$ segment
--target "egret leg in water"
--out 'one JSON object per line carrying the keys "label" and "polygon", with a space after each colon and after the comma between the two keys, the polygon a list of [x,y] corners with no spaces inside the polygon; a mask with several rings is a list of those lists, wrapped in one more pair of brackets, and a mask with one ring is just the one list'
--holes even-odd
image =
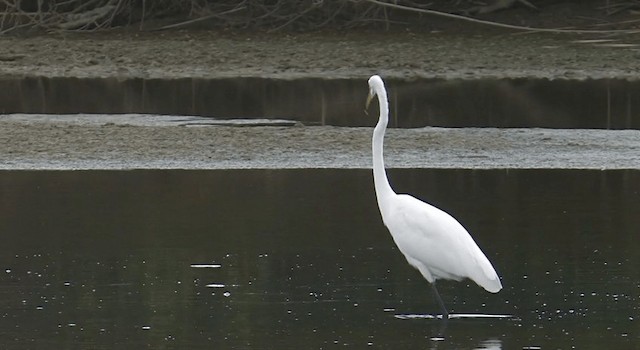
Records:
{"label": "egret leg in water", "polygon": [[436,299],[438,303],[442,310],[442,315],[443,319],[448,319],[449,315],[449,313],[438,291],[436,287],[435,281],[432,283],[430,283]]}
{"label": "egret leg in water", "polygon": [[447,213],[408,194],[396,194],[389,184],[384,164],[383,153],[383,141],[389,118],[388,113],[389,109],[386,90],[382,79],[375,74],[368,81],[369,93],[366,103],[366,109],[374,97],[378,98],[380,115],[372,137],[373,172],[374,184],[377,201],[382,218],[394,241],[409,263],[416,268],[431,285],[437,300],[443,311],[443,319],[448,318],[449,314],[435,286],[435,280],[440,279],[460,280],[468,277],[489,292],[496,293],[502,289],[501,281],[492,265],[467,231],[459,222]]}

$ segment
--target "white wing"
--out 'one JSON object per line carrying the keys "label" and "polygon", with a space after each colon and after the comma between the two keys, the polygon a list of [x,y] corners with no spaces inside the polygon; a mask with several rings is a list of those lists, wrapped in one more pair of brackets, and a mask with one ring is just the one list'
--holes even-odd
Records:
{"label": "white wing", "polygon": [[440,278],[459,280],[463,278],[469,278],[488,291],[495,293],[503,287],[492,265],[463,226],[447,213],[435,207],[421,201],[409,195],[395,195],[387,204],[383,213],[383,220],[392,235],[395,242],[410,264],[417,268],[430,283]]}

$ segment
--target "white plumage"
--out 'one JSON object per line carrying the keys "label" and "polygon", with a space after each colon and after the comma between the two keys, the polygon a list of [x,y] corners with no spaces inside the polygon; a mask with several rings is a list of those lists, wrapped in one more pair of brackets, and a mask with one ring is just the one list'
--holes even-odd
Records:
{"label": "white plumage", "polygon": [[492,265],[463,226],[446,212],[406,194],[396,194],[389,184],[384,166],[383,153],[383,140],[388,121],[388,104],[386,91],[382,79],[375,74],[368,81],[370,90],[367,100],[367,108],[373,97],[377,96],[380,108],[380,116],[372,137],[374,183],[378,204],[384,224],[390,232],[395,243],[411,265],[418,269],[432,286],[437,299],[443,311],[443,317],[448,317],[448,313],[435,287],[435,280],[440,279],[459,280],[469,278],[488,291],[494,293],[503,289],[500,280]]}

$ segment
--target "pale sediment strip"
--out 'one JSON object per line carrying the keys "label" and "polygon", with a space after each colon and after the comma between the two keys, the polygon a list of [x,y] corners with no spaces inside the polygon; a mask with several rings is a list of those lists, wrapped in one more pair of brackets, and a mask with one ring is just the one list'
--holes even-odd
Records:
{"label": "pale sediment strip", "polygon": [[[11,114],[0,116],[0,169],[55,169],[59,170],[80,169],[230,169],[371,168],[370,142],[372,127],[305,126],[284,120],[270,121],[217,121],[198,117],[131,115],[72,115],[68,116]],[[640,169],[640,130],[555,129],[441,128],[427,127],[414,129],[389,129],[385,141],[385,159],[388,168],[454,168],[477,169],[510,168],[519,169]]]}

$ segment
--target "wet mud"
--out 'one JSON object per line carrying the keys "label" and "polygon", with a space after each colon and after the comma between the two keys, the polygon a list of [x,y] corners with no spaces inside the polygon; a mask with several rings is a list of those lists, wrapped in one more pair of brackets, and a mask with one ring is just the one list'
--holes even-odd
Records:
{"label": "wet mud", "polygon": [[[632,37],[620,37],[604,42],[594,35],[527,34],[490,30],[461,34],[434,31],[420,33],[406,32],[311,33],[307,34],[275,33],[269,34],[210,31],[182,31],[155,33],[112,32],[84,34],[56,34],[26,37],[8,36],[0,37],[0,78],[51,77],[129,79],[179,78],[272,77],[280,79],[313,78],[331,78],[364,79],[375,72],[394,79],[438,78],[445,79],[520,78],[585,80],[605,78],[631,80],[639,78],[637,64],[640,52]],[[138,125],[134,122],[115,122],[105,117],[98,122],[64,121],[57,119],[31,120],[4,115],[0,117],[0,166],[5,169],[184,168],[370,168],[370,137],[374,120],[367,121],[367,127],[292,126],[259,126],[240,128],[232,126]],[[421,128],[390,130],[387,141],[387,161],[389,167],[538,168],[638,168],[639,137],[636,131],[512,129],[460,129]]]}
{"label": "wet mud", "polygon": [[[117,116],[88,115],[71,117],[26,115],[5,115],[0,120],[0,141],[4,146],[0,150],[0,167],[4,169],[127,169],[148,168],[171,169],[318,168],[371,168],[371,127],[303,126],[299,124],[284,126],[277,121],[272,125],[247,126],[243,124],[210,125],[211,121],[204,118],[190,118],[186,124],[183,117],[164,117],[155,119],[139,115]],[[640,130],[555,129],[517,128],[441,128],[427,127],[411,129],[389,128],[385,142],[386,166],[392,168],[564,168],[587,169],[640,169]]]}
{"label": "wet mud", "polygon": [[166,78],[278,77],[292,79],[300,77],[344,78],[365,77],[377,72],[387,77],[406,78],[424,77],[449,79],[504,78],[562,78],[571,79],[614,78],[637,79],[640,48],[636,36],[612,36],[604,34],[571,34],[527,33],[479,28],[471,33],[391,31],[359,31],[347,33],[232,33],[221,31],[185,31],[141,33],[137,32],[114,32],[79,34],[70,33],[28,37],[0,36],[0,75],[9,76],[83,77]]}

